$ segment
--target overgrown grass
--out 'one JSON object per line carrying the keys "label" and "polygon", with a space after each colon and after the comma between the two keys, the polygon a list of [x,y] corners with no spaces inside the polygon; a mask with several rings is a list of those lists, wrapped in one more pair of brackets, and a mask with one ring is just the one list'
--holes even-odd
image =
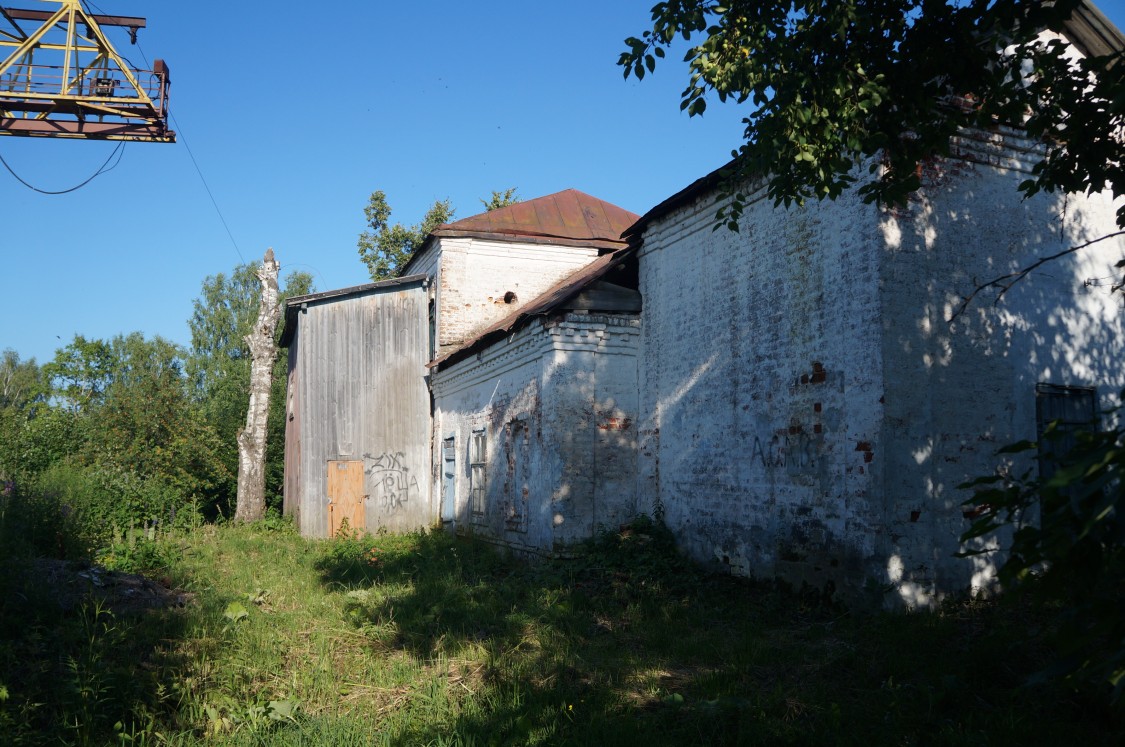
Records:
{"label": "overgrown grass", "polygon": [[262,527],[207,527],[157,538],[159,574],[194,596],[185,608],[116,614],[91,603],[60,609],[50,587],[24,575],[0,608],[0,739],[10,744],[339,745],[892,744],[1122,743],[1125,725],[1094,696],[1058,686],[1019,687],[1051,654],[1026,642],[1038,615],[1016,604],[965,604],[922,615],[859,614],[823,604],[818,596],[702,574],[680,560],[663,528],[645,521],[591,543],[579,560],[530,562],[503,558],[486,546],[436,532],[399,536],[352,536],[329,542],[306,541],[276,524]]}

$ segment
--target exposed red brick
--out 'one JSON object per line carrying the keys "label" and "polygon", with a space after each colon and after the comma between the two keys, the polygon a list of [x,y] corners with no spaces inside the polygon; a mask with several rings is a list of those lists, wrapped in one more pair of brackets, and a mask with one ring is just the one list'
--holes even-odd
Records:
{"label": "exposed red brick", "polygon": [[970,507],[963,510],[963,517],[967,519],[975,519],[991,510],[990,504],[983,503],[976,506]]}
{"label": "exposed red brick", "polygon": [[820,403],[815,403],[813,407],[814,407],[814,412],[818,413],[822,412],[822,404]]}
{"label": "exposed red brick", "polygon": [[872,447],[870,442],[864,441],[859,441],[855,449],[857,451],[864,451],[868,452],[872,451]]}
{"label": "exposed red brick", "polygon": [[864,459],[865,463],[868,463],[872,462],[873,458],[873,453],[869,451],[864,453]]}

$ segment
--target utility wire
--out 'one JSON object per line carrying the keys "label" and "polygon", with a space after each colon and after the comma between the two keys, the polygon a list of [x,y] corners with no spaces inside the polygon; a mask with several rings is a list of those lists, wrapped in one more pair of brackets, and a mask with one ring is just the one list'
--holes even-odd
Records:
{"label": "utility wire", "polygon": [[[112,170],[120,163],[123,152],[125,141],[120,141],[100,168],[90,177],[76,186],[66,189],[57,191],[45,190],[32,185],[17,174],[4,158],[0,154],[0,162],[13,177],[27,188],[44,195],[61,195],[76,191],[87,185],[99,176]],[[116,156],[117,160],[111,165],[109,164]]]}
{"label": "utility wire", "polygon": [[169,111],[169,115],[176,129],[177,136],[183,143],[199,177],[226,232],[242,263],[247,264],[223,214],[209,186],[189,145],[181,127],[173,115]]}
{"label": "utility wire", "polygon": [[[247,264],[225,218],[189,145],[182,129],[174,115],[169,110],[168,115],[175,127],[178,139],[182,141],[197,173],[226,232],[242,263]],[[137,48],[148,69],[152,67],[142,47],[137,43]]]}

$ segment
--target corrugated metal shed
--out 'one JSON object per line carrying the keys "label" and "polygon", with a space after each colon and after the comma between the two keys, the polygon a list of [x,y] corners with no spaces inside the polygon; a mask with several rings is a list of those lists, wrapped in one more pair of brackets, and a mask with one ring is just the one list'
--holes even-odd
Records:
{"label": "corrugated metal shed", "polygon": [[382,527],[403,531],[428,525],[434,516],[430,486],[430,400],[424,369],[429,356],[428,293],[426,277],[416,276],[289,299],[283,340],[289,349],[289,373],[285,512],[296,516],[301,531],[305,536],[326,537],[345,513],[354,527],[361,519],[369,531]]}

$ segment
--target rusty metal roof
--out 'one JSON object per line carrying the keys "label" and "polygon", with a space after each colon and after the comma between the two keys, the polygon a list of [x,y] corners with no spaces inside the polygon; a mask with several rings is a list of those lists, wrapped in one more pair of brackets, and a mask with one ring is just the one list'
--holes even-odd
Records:
{"label": "rusty metal roof", "polygon": [[514,312],[482,331],[477,337],[456,350],[438,358],[429,364],[430,369],[441,370],[462,360],[511,334],[528,323],[534,317],[546,315],[558,309],[604,276],[628,257],[632,250],[628,248],[623,248],[599,257],[589,264],[581,268]]}
{"label": "rusty metal roof", "polygon": [[640,217],[634,213],[574,189],[567,190],[497,209],[437,227],[430,235],[438,237],[454,237],[465,236],[528,241],[532,243],[544,243],[591,246],[603,249],[615,250],[624,246],[621,235]]}
{"label": "rusty metal roof", "polygon": [[1101,56],[1122,53],[1125,49],[1125,35],[1089,0],[1083,0],[1064,24],[1064,33],[1086,56]]}

